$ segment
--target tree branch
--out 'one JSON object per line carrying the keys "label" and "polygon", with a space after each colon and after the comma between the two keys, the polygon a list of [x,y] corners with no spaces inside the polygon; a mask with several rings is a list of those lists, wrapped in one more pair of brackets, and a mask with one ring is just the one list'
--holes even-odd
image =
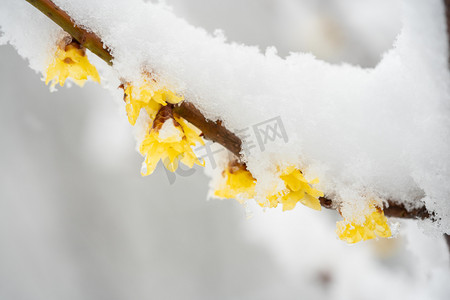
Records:
{"label": "tree branch", "polygon": [[[96,34],[76,25],[75,23],[66,12],[62,10],[50,0],[25,0],[27,1],[47,16],[68,33],[83,46],[88,49],[110,65],[113,65],[113,58],[108,49]],[[173,110],[179,115],[200,129],[206,138],[219,143],[238,157],[240,156],[241,146],[241,141],[237,136],[223,126],[220,121],[214,122],[206,119],[200,111],[193,105],[184,101]]]}
{"label": "tree branch", "polygon": [[[107,47],[95,33],[76,25],[75,23],[66,12],[62,10],[50,0],[25,0],[47,16],[68,33],[82,45],[98,56],[110,65],[113,65],[113,57],[110,53]],[[242,142],[237,136],[222,125],[221,121],[214,122],[205,118],[205,116],[191,103],[184,101],[173,110],[179,115],[200,129],[206,138],[218,143],[223,146],[239,158],[240,156]],[[425,219],[434,216],[424,206],[413,210],[407,210],[405,206],[394,201],[389,200],[387,205],[384,209],[385,215],[393,217],[404,218]],[[319,199],[323,208],[338,209],[331,199],[323,198]],[[450,0],[445,0],[447,11],[447,17],[449,13]]]}
{"label": "tree branch", "polygon": [[192,104],[188,102],[182,102],[181,105],[175,106],[174,112],[181,116],[201,130],[205,138],[211,140],[220,144],[226,148],[231,152],[238,157],[240,157],[241,147],[242,142],[236,135],[227,129],[223,126],[221,121],[214,122],[209,120],[205,118],[201,112]]}
{"label": "tree branch", "polygon": [[52,20],[75,39],[82,45],[98,56],[110,65],[112,65],[113,56],[112,56],[104,45],[101,40],[96,34],[84,29],[77,26],[66,12],[62,10],[51,1],[49,0],[25,0],[28,2],[39,10]]}

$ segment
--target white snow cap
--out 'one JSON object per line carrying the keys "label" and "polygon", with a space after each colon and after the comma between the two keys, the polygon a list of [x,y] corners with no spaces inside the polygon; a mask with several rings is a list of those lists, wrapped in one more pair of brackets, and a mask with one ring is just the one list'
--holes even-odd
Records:
{"label": "white snow cap", "polygon": [[[393,46],[374,68],[363,68],[352,65],[333,65],[317,59],[311,54],[293,53],[284,59],[277,55],[275,48],[269,48],[264,54],[257,48],[227,42],[222,35],[213,36],[175,16],[164,4],[145,3],[138,0],[122,1],[100,0],[53,0],[80,25],[98,34],[114,56],[114,69],[119,77],[131,81],[140,79],[144,70],[156,73],[163,84],[167,83],[200,109],[210,120],[222,119],[225,126],[243,138],[259,124],[274,119],[282,124],[287,138],[279,138],[264,145],[264,152],[258,146],[243,154],[249,169],[258,180],[259,190],[275,179],[273,171],[278,166],[297,165],[308,178],[320,178],[318,189],[342,203],[344,214],[350,215],[359,207],[358,203],[370,200],[370,195],[403,203],[409,208],[424,205],[436,214],[435,232],[450,234],[450,106],[447,38],[443,2],[436,0],[403,0],[401,7],[402,28]],[[3,1],[0,5],[0,26],[5,35],[1,38],[17,46],[20,54],[29,59],[33,68],[41,71],[49,53],[42,50],[52,48],[59,30],[38,11],[17,1]]]}

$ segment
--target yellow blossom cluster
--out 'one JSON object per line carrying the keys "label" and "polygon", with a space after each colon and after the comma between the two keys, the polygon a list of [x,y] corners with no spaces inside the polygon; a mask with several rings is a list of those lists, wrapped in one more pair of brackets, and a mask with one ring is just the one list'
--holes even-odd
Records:
{"label": "yellow blossom cluster", "polygon": [[[321,210],[319,198],[324,194],[311,186],[319,181],[317,179],[309,182],[305,179],[301,171],[295,167],[292,166],[285,169],[279,176],[285,184],[285,188],[281,191],[272,193],[266,197],[267,201],[259,204],[262,206],[277,207],[280,202],[283,206],[283,211],[290,210],[294,208],[299,201],[306,206],[316,210]],[[255,198],[255,192],[256,180],[243,164],[232,162],[223,173],[224,179],[219,187],[215,191],[215,195],[222,198],[237,198],[246,200]]]}
{"label": "yellow blossom cluster", "polygon": [[[260,206],[273,208],[281,204],[283,207],[283,211],[292,210],[299,202],[308,207],[317,210],[321,210],[321,206],[319,198],[324,196],[324,194],[312,186],[318,183],[318,179],[308,181],[300,170],[293,165],[284,169],[278,177],[283,181],[285,188],[275,193],[270,193],[265,197],[266,201],[260,204]],[[375,205],[371,204],[369,212],[365,217],[363,222],[357,222],[356,218],[350,221],[346,220],[337,223],[337,234],[340,239],[349,243],[355,243],[379,237],[387,238],[391,236],[391,231],[387,223],[387,219],[384,215],[383,211]],[[253,176],[247,169],[245,165],[232,160],[222,173],[223,180],[215,190],[214,195],[221,198],[236,199],[241,202],[255,198],[256,194],[255,188],[257,180]]]}
{"label": "yellow blossom cluster", "polygon": [[73,41],[67,44],[61,41],[63,45],[59,45],[54,56],[52,61],[47,69],[46,76],[46,85],[51,81],[51,86],[53,87],[58,83],[62,86],[64,86],[66,79],[70,77],[74,82],[80,86],[83,86],[86,80],[90,77],[96,82],[100,83],[100,77],[95,67],[89,61],[86,55],[86,49],[77,42]]}
{"label": "yellow blossom cluster", "polygon": [[315,210],[321,210],[319,198],[325,196],[322,192],[312,187],[312,185],[318,183],[318,179],[317,178],[308,183],[302,172],[295,167],[292,166],[285,169],[280,176],[284,183],[286,188],[279,193],[273,194],[268,197],[269,207],[277,207],[280,202],[283,206],[283,211],[292,210],[296,205],[299,202],[306,206]]}
{"label": "yellow blossom cluster", "polygon": [[369,213],[365,216],[364,221],[360,222],[353,220],[344,220],[336,223],[337,227],[336,232],[339,238],[344,241],[351,244],[376,238],[377,236],[384,238],[391,237],[392,234],[389,226],[387,223],[387,219],[384,214],[383,210],[372,204],[370,206]]}
{"label": "yellow blossom cluster", "polygon": [[177,170],[179,162],[191,167],[195,164],[204,166],[204,162],[198,159],[192,149],[192,147],[198,144],[204,144],[200,131],[191,124],[173,112],[173,106],[183,101],[183,97],[178,95],[166,87],[160,87],[155,79],[151,78],[148,74],[144,74],[141,83],[137,84],[127,83],[123,85],[127,116],[130,124],[134,126],[143,108],[150,118],[148,126],[149,128],[140,146],[139,151],[145,158],[141,172],[142,176],[151,175],[160,159],[169,171],[173,172]]}
{"label": "yellow blossom cluster", "polygon": [[155,118],[156,114],[162,106],[166,106],[168,104],[177,104],[183,101],[183,97],[177,95],[172,91],[166,88],[159,88],[156,81],[148,76],[145,76],[142,83],[137,85],[128,83],[124,87],[124,100],[126,103],[126,109],[129,121],[131,125],[135,125],[136,121],[140,114],[141,109],[145,109],[145,110],[152,120]]}
{"label": "yellow blossom cluster", "polygon": [[191,168],[196,164],[204,166],[204,162],[199,160],[193,151],[191,147],[197,144],[205,144],[200,135],[199,130],[191,125],[180,117],[174,117],[170,107],[166,106],[158,111],[152,127],[146,135],[139,149],[141,154],[145,156],[145,159],[141,173],[144,176],[152,174],[159,160],[161,160],[166,168],[173,173],[176,170],[180,161]]}
{"label": "yellow blossom cluster", "polygon": [[214,195],[221,198],[242,200],[253,199],[255,196],[255,189],[256,179],[252,175],[246,168],[244,164],[241,164],[236,161],[232,161],[228,166],[223,172],[222,174],[225,180],[221,184],[214,192]]}

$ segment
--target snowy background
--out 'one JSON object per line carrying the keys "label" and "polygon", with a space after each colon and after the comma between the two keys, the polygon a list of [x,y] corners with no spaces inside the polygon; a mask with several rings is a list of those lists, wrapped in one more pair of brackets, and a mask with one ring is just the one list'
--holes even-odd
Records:
{"label": "snowy background", "polygon": [[[174,185],[170,185],[165,172],[160,168],[150,177],[142,178],[139,173],[141,158],[135,151],[135,143],[123,109],[112,100],[109,92],[94,84],[87,84],[85,88],[62,88],[56,93],[49,93],[48,88],[11,46],[1,46],[0,51],[0,141],[0,299],[305,299],[448,299],[450,295],[449,253],[443,238],[427,238],[414,222],[401,221],[398,225],[400,232],[396,239],[361,243],[350,247],[337,239],[334,232],[335,222],[340,219],[335,211],[314,212],[300,207],[290,212],[254,210],[250,220],[236,201],[206,201],[209,180],[200,170],[190,177],[178,177]],[[216,28],[224,29],[229,40],[265,47],[275,44],[283,57],[291,51],[312,52],[323,60],[373,66],[391,46],[400,30],[397,1],[364,1],[350,6],[351,1],[235,0],[171,0],[175,13],[213,33]]]}

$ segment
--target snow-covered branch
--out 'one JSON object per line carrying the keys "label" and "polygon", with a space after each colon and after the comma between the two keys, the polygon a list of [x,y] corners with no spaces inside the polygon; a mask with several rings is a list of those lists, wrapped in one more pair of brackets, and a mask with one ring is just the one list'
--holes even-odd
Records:
{"label": "snow-covered branch", "polygon": [[[349,242],[392,236],[386,216],[414,218],[437,234],[450,233],[450,74],[444,0],[398,0],[396,4],[385,4],[390,21],[375,27],[363,17],[348,20],[342,14],[333,21],[326,15],[318,17],[316,25],[304,29],[310,33],[300,38],[306,39],[322,28],[328,35],[313,42],[316,53],[325,61],[308,53],[308,48],[285,57],[279,56],[274,46],[262,51],[257,47],[228,42],[223,32],[216,31],[214,35],[179,18],[165,3],[144,2],[140,0],[118,1],[27,0],[34,8],[24,1],[6,0],[0,4],[1,43],[11,43],[22,57],[29,59],[31,68],[45,76],[46,83],[63,85],[67,79],[81,85],[89,78],[110,89],[113,99],[119,101],[123,114],[132,125],[139,152],[144,157],[141,174],[150,175],[160,161],[174,175],[184,176],[178,167],[179,162],[191,168],[195,164],[205,166],[205,172],[213,179],[210,182],[210,196],[252,203],[264,208],[282,207],[283,212],[302,205],[318,211],[323,207],[337,210],[345,220],[337,223],[339,237]],[[354,55],[350,41],[360,40],[370,57],[360,64],[358,58],[346,59]],[[353,16],[359,16],[349,4],[342,4],[341,11]],[[335,53],[342,59],[327,59],[326,53]],[[363,15],[373,10],[361,6],[358,11]],[[348,44],[339,50],[348,35]],[[354,62],[334,64],[331,61]]]}
{"label": "snow-covered branch", "polygon": [[[82,45],[98,56],[107,63],[111,65],[113,58],[108,49],[107,45],[104,45],[101,40],[96,34],[76,25],[67,13],[61,9],[50,0],[25,0],[34,6],[56,23]],[[174,109],[178,114],[202,130],[205,137],[221,144],[236,156],[240,156],[241,146],[241,142],[237,136],[227,129],[218,121],[214,122],[206,119],[201,112],[188,102],[184,102]]]}
{"label": "snow-covered branch", "polygon": [[[68,33],[82,45],[98,56],[109,64],[113,63],[113,57],[109,50],[108,45],[105,45],[96,33],[86,29],[84,26],[77,26],[69,15],[50,0],[26,0],[46,15]],[[242,147],[241,149],[242,142],[238,137],[224,126],[220,120],[214,121],[208,120],[194,104],[185,101],[173,108],[181,116],[199,128],[203,133],[205,137],[222,145],[237,157],[241,157]],[[389,216],[404,218],[418,218],[423,219],[433,216],[423,205],[419,207],[407,209],[404,204],[389,200],[385,202],[385,214]],[[321,196],[320,200],[322,207],[339,209],[339,205],[335,203],[331,200]]]}

